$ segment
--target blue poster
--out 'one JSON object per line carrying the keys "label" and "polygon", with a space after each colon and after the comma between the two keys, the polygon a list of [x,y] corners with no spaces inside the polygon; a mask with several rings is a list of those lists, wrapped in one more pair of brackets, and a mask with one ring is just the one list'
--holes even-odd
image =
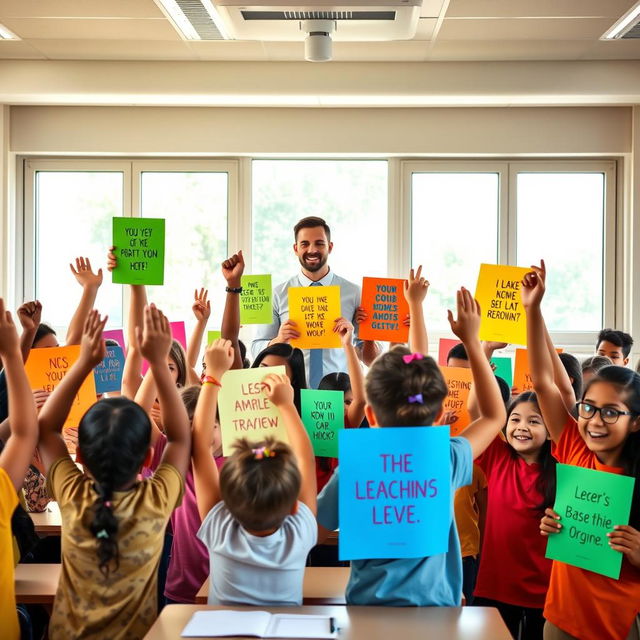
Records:
{"label": "blue poster", "polygon": [[366,429],[347,429],[339,431],[339,560],[411,558],[428,556],[447,552],[452,506],[451,502],[450,447],[449,426],[436,427],[401,427]]}
{"label": "blue poster", "polygon": [[106,346],[107,355],[99,365],[94,370],[94,375],[97,394],[117,391],[121,390],[123,371],[125,360],[123,349],[117,346]]}

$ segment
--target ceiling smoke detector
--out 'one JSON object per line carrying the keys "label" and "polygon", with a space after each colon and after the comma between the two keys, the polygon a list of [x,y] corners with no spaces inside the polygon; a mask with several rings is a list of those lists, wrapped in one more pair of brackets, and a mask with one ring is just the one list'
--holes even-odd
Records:
{"label": "ceiling smoke detector", "polygon": [[331,20],[324,20],[315,19],[311,20],[305,20],[300,23],[301,30],[307,34],[305,41],[305,58],[307,61],[318,62],[328,61],[332,59],[332,35],[336,28],[336,23]]}

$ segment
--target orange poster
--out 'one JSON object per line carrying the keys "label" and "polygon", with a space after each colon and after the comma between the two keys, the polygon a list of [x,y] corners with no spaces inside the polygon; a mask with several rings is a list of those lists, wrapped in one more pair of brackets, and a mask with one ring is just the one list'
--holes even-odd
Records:
{"label": "orange poster", "polygon": [[[72,345],[63,347],[32,349],[25,365],[25,369],[32,389],[40,389],[51,392],[57,387],[79,356],[80,350],[80,345]],[[68,417],[64,427],[77,427],[86,410],[96,402],[96,391],[93,371],[91,371],[83,383],[73,403]]]}
{"label": "orange poster", "polygon": [[457,435],[469,425],[471,421],[467,406],[468,397],[473,379],[471,369],[458,367],[445,367],[440,367],[448,387],[449,392],[443,403],[443,413],[448,412],[455,412],[457,420],[450,424],[450,432],[452,437]]}
{"label": "orange poster", "polygon": [[[530,374],[528,353],[528,349],[516,349],[515,354],[515,361],[513,383],[513,387],[520,393],[533,390],[533,382]],[[555,349],[558,353],[562,353],[562,348]]]}
{"label": "orange poster", "polygon": [[300,338],[291,340],[290,344],[294,347],[305,349],[341,348],[341,337],[333,331],[337,319],[341,317],[340,286],[322,286],[310,287],[292,287],[288,289],[289,318],[296,323],[297,328],[300,333]]}
{"label": "orange poster", "polygon": [[367,320],[361,323],[358,328],[358,337],[361,339],[404,343],[408,342],[409,328],[403,323],[409,312],[409,307],[403,292],[404,280],[399,279],[363,277],[361,305],[367,313]]}

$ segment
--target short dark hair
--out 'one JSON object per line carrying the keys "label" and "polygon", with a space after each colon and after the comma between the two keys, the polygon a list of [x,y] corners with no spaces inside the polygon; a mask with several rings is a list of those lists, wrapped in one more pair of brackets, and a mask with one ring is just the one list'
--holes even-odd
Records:
{"label": "short dark hair", "polygon": [[314,216],[308,216],[298,221],[294,227],[294,238],[296,242],[300,230],[306,228],[311,228],[322,227],[324,230],[328,241],[331,241],[331,233],[330,228],[324,219]]}
{"label": "short dark hair", "polygon": [[57,335],[54,329],[45,323],[41,323],[38,327],[34,336],[33,343],[31,344],[36,345],[40,340],[48,335],[52,335],[56,336]]}
{"label": "short dark hair", "polygon": [[599,332],[596,348],[600,345],[601,342],[605,341],[609,342],[622,349],[623,354],[625,358],[628,357],[633,345],[633,338],[628,333],[608,328],[606,328]]}
{"label": "short dark hair", "polygon": [[572,381],[571,384],[577,401],[580,398],[582,393],[582,387],[583,383],[582,378],[582,368],[577,358],[571,354],[564,352],[559,354],[559,358],[563,365],[567,374]]}
{"label": "short dark hair", "polygon": [[452,358],[460,359],[464,360],[468,360],[468,356],[464,344],[460,343],[451,348],[447,356],[447,361]]}

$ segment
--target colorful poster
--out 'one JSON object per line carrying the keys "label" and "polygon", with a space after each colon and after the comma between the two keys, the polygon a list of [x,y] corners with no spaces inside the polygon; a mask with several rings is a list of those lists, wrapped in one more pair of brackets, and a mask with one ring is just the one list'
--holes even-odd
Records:
{"label": "colorful poster", "polygon": [[99,365],[94,370],[95,385],[97,394],[119,391],[121,390],[124,365],[125,363],[125,357],[121,347],[107,346],[107,355]]}
{"label": "colorful poster", "polygon": [[409,332],[409,327],[405,325],[404,321],[409,313],[409,307],[403,293],[404,280],[399,279],[363,277],[361,304],[367,314],[367,320],[359,324],[358,335],[361,339],[404,343],[408,342]]}
{"label": "colorful poster", "polygon": [[301,338],[290,341],[291,346],[304,349],[341,348],[340,336],[333,331],[336,319],[341,318],[340,286],[310,286],[308,287],[292,287],[288,289],[289,318],[295,322]]}
{"label": "colorful poster", "polygon": [[224,457],[231,455],[233,442],[242,437],[254,442],[262,441],[266,436],[272,436],[281,441],[288,442],[287,432],[277,408],[271,404],[262,389],[262,382],[269,373],[285,375],[285,366],[228,370],[221,379],[222,387],[219,394],[219,410],[223,452]]}
{"label": "colorful poster", "polygon": [[447,365],[448,354],[453,347],[461,343],[461,341],[456,339],[441,338],[439,341],[438,364],[442,367]]}
{"label": "colorful poster", "polygon": [[124,331],[121,328],[119,329],[103,330],[103,338],[105,341],[110,339],[115,341],[119,347],[120,347],[124,350],[126,346],[125,343]]}
{"label": "colorful poster", "polygon": [[[40,389],[51,392],[55,389],[78,358],[80,353],[80,344],[62,347],[32,349],[25,365],[25,369],[32,389]],[[86,410],[96,402],[96,390],[94,376],[89,374],[82,384],[76,397],[73,402],[70,412],[64,427],[77,427]]]}
{"label": "colorful poster", "polygon": [[340,391],[301,389],[301,413],[302,421],[309,435],[316,456],[338,458],[338,431],[344,427],[344,393]]}
{"label": "colorful poster", "polygon": [[510,388],[513,386],[513,363],[511,358],[507,356],[503,357],[492,357],[490,361],[495,367],[494,374],[503,379],[507,383]]}
{"label": "colorful poster", "polygon": [[[184,321],[169,322],[173,340],[176,340],[182,347],[186,352],[187,348],[186,333],[186,329]],[[143,376],[148,371],[149,365],[147,361],[143,360],[142,370]]]}
{"label": "colorful poster", "polygon": [[272,279],[270,274],[263,275],[242,275],[241,280],[242,292],[240,296],[240,320],[242,324],[269,324],[273,322],[272,287]]}
{"label": "colorful poster", "polygon": [[221,339],[221,331],[217,330],[212,330],[207,332],[207,345],[209,345],[213,342],[218,339]]}
{"label": "colorful poster", "polygon": [[162,285],[164,281],[165,229],[165,220],[156,218],[113,217],[113,242],[114,250],[117,260],[117,268],[112,271],[112,282],[122,284]]}
{"label": "colorful poster", "polygon": [[418,558],[447,552],[451,517],[449,427],[395,427],[375,429],[344,429],[339,432],[339,522],[340,526],[339,553],[340,560],[387,558]]}
{"label": "colorful poster", "polygon": [[481,264],[479,274],[475,296],[480,305],[482,315],[479,336],[481,340],[503,342],[511,344],[526,345],[526,315],[521,301],[520,290],[521,281],[529,269],[519,267],[503,265]]}
{"label": "colorful poster", "polygon": [[[527,349],[516,349],[515,353],[515,357],[513,381],[513,387],[520,393],[527,391],[533,391],[533,384],[529,367],[529,358]],[[563,349],[557,347],[556,351],[562,354]]]}
{"label": "colorful poster", "polygon": [[619,580],[623,554],[609,547],[607,534],[613,531],[614,525],[628,525],[635,479],[631,477],[562,464],[556,464],[557,480],[556,500],[553,508],[561,518],[562,527],[559,533],[548,536],[546,557],[556,560]]}
{"label": "colorful poster", "polygon": [[451,437],[456,436],[470,424],[471,418],[467,407],[467,403],[469,394],[473,380],[471,369],[459,367],[440,367],[446,382],[449,390],[448,394],[443,403],[442,407],[443,413],[448,412],[454,412],[457,418],[457,420],[451,424]]}

